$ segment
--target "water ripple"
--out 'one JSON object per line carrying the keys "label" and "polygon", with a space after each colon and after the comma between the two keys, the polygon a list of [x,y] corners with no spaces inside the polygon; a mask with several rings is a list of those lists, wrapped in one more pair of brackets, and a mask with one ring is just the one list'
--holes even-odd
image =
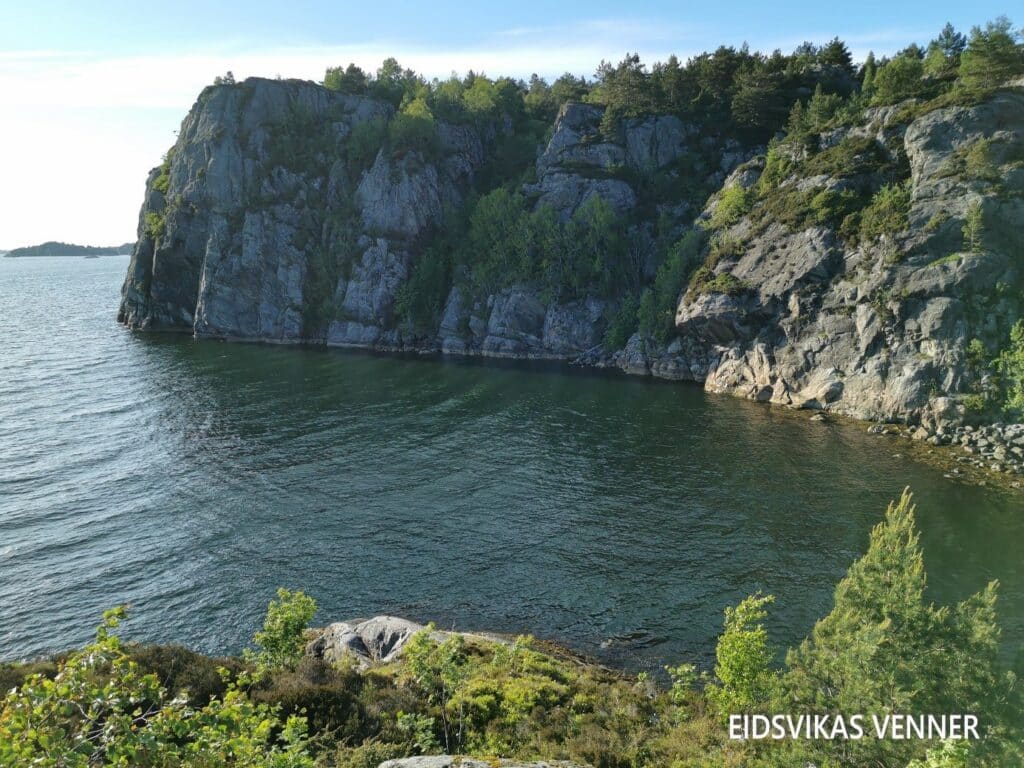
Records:
{"label": "water ripple", "polygon": [[781,645],[802,636],[829,605],[833,585],[860,550],[888,500],[908,483],[917,491],[931,590],[937,599],[960,598],[995,577],[1002,581],[1000,607],[1010,644],[1024,638],[1024,523],[1018,500],[991,489],[959,487],[928,468],[878,453],[879,441],[857,428],[811,425],[799,416],[704,393],[691,387],[560,370],[376,357],[317,350],[232,345],[129,334],[113,321],[125,258],[0,260],[0,331],[6,343],[0,362],[0,658],[24,657],[86,641],[102,610],[123,601],[133,604],[133,636],[186,643],[210,652],[234,651],[246,644],[276,586],[304,587],[319,599],[321,620],[388,611],[452,627],[531,632],[618,663],[647,668],[688,659],[708,664],[724,606],[759,588],[777,595],[771,630]]}

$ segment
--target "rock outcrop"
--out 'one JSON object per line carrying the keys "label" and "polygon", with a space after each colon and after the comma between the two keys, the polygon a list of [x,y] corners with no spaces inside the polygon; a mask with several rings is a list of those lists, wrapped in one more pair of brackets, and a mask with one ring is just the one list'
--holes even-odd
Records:
{"label": "rock outcrop", "polygon": [[[851,246],[829,226],[792,227],[776,222],[757,222],[757,207],[723,234],[741,246],[715,263],[715,274],[732,276],[743,289],[735,292],[697,292],[683,296],[677,309],[676,328],[681,337],[697,341],[708,364],[706,389],[790,406],[832,410],[867,420],[933,422],[938,403],[949,403],[948,395],[966,391],[969,380],[967,345],[974,338],[995,349],[1021,311],[1024,264],[1020,259],[1020,229],[1024,222],[1024,174],[1018,161],[1024,154],[1024,92],[1009,89],[976,106],[936,109],[901,127],[883,123],[899,111],[888,109],[872,128],[887,139],[884,151],[909,163],[910,205],[905,229]],[[956,165],[979,141],[990,147],[993,175],[979,179]],[[986,230],[981,245],[968,250],[961,231],[971,204],[981,206]],[[783,181],[812,190],[841,189],[852,180],[824,177]],[[760,172],[758,167],[743,183],[752,186]]]}
{"label": "rock outcrop", "polygon": [[[394,108],[375,99],[332,92],[311,82],[254,80],[208,88],[188,115],[166,164],[150,173],[139,223],[139,237],[126,278],[119,319],[135,329],[185,331],[201,337],[521,358],[558,358],[669,379],[703,382],[707,390],[796,407],[830,410],[865,419],[933,423],[940,400],[945,419],[963,420],[962,398],[974,384],[966,350],[972,338],[994,351],[1022,310],[1020,236],[1024,218],[1024,89],[1005,88],[977,105],[942,107],[908,120],[905,105],[868,110],[861,122],[817,137],[823,151],[861,140],[909,177],[910,205],[902,231],[855,242],[824,217],[797,224],[765,214],[760,202],[718,233],[733,244],[705,262],[711,277],[679,297],[672,337],[662,343],[635,334],[619,349],[605,349],[606,333],[626,294],[599,293],[563,302],[524,280],[483,295],[471,295],[464,280],[451,280],[434,328],[414,330],[396,315],[402,291],[446,216],[476,192],[477,178],[509,124],[437,124],[438,152],[380,150],[362,159],[352,146],[353,133],[385,132]],[[654,218],[671,222],[676,234],[716,219],[717,194],[700,215],[678,194],[670,206],[650,197],[655,189],[696,190],[718,185],[754,190],[766,166],[757,149],[703,134],[672,115],[625,119],[609,132],[600,106],[567,103],[558,113],[549,142],[537,152],[535,180],[520,189],[531,207],[548,206],[565,222],[596,196],[629,221],[629,236],[642,281],[654,282]],[[818,193],[871,195],[885,180],[879,173],[856,168],[782,179],[778,194],[803,195],[804,205]],[[987,231],[980,244],[967,248],[961,231],[970,206],[981,206]],[[965,157],[982,142],[994,171],[979,178],[965,169]]]}
{"label": "rock outcrop", "polygon": [[[418,632],[428,628],[424,625],[397,617],[383,615],[368,619],[357,619],[333,623],[317,631],[306,647],[306,655],[335,664],[349,659],[361,670],[377,664],[386,664],[396,661],[402,654],[409,640]],[[453,635],[494,643],[507,644],[509,640],[496,634],[432,630],[430,638],[440,643]]]}
{"label": "rock outcrop", "polygon": [[378,616],[371,619],[358,621],[335,622],[323,629],[307,646],[307,655],[335,664],[348,657],[362,668],[376,663],[388,663],[398,658],[410,638],[425,627],[404,619],[388,616]]}

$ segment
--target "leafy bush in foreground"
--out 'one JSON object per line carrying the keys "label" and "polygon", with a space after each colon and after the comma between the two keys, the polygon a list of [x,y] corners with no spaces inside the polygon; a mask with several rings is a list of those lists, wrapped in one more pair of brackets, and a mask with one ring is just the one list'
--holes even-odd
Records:
{"label": "leafy bush in foreground", "polygon": [[230,766],[250,768],[307,768],[314,765],[308,750],[305,719],[293,716],[281,722],[274,707],[255,703],[245,694],[246,676],[226,684],[224,695],[199,708],[190,707],[182,697],[170,698],[154,674],[145,672],[125,651],[114,631],[126,614],[123,608],[107,611],[93,643],[59,663],[54,677],[32,674],[4,698],[0,712],[0,765],[74,768],[92,766],[192,766],[199,768]]}
{"label": "leafy bush in foreground", "polygon": [[[461,635],[437,636],[430,627],[413,637],[399,661],[360,671],[293,654],[312,601],[299,593],[283,593],[271,606],[260,640],[282,664],[257,668],[240,661],[220,674],[222,688],[200,706],[187,685],[209,686],[209,664],[181,649],[124,648],[114,633],[124,610],[108,613],[94,644],[53,664],[3,673],[18,686],[0,702],[0,766],[205,766],[374,768],[385,759],[442,752],[543,760],[567,759],[601,768],[723,768],[789,768],[811,764],[836,768],[997,768],[1022,764],[1022,700],[1014,676],[999,669],[994,584],[954,606],[938,607],[924,600],[925,573],[910,497],[906,493],[871,533],[869,548],[836,587],[834,608],[778,668],[764,624],[772,597],[755,595],[726,610],[713,678],[685,664],[666,669],[671,686],[657,685],[646,673],[626,677],[525,637],[502,642]],[[742,741],[729,739],[726,717],[743,712],[872,714],[966,712],[978,715],[986,737],[979,742],[897,741]]]}

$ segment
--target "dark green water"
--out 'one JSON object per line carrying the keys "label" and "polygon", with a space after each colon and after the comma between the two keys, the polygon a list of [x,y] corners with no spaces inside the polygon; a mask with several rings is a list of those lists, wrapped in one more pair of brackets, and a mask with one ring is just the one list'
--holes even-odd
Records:
{"label": "dark green water", "polygon": [[797,640],[828,610],[834,584],[865,546],[869,529],[906,484],[915,490],[933,598],[958,599],[998,577],[1006,638],[1016,645],[1024,635],[1024,496],[955,484],[933,468],[893,456],[899,445],[866,435],[862,426],[817,425],[798,415],[703,392],[696,387],[543,369],[134,336],[113,321],[126,258],[0,260],[0,486],[0,658],[19,657],[86,641],[102,609],[126,601],[134,605],[130,634],[153,640],[181,641],[208,651],[238,650],[258,625],[276,586],[302,587],[318,599],[321,621],[387,612],[449,626],[532,633],[631,667],[709,658],[724,606],[758,589],[777,595],[770,628],[780,646]]}

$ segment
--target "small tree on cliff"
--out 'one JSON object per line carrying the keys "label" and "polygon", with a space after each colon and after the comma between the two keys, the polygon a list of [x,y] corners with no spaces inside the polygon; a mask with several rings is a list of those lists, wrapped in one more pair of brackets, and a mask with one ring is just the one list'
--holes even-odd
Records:
{"label": "small tree on cliff", "polygon": [[968,250],[972,252],[978,252],[981,248],[981,242],[984,231],[984,217],[982,208],[980,202],[974,201],[969,206],[966,212],[962,232],[964,239],[964,243]]}

